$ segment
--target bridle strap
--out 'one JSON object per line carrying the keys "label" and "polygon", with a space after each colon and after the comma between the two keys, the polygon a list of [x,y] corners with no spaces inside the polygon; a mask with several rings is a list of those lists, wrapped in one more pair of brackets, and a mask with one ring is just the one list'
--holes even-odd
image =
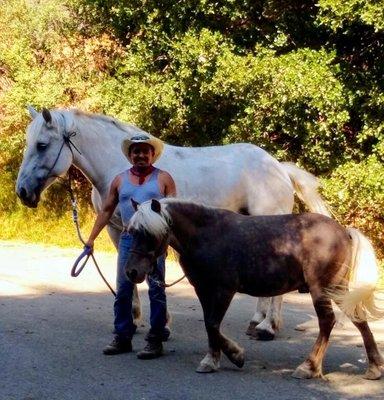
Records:
{"label": "bridle strap", "polygon": [[[147,274],[149,280],[153,282],[159,286],[160,287],[164,288],[168,288],[173,286],[178,283],[186,277],[185,273],[182,277],[181,277],[175,281],[169,284],[168,284],[163,281],[161,281],[151,276],[151,274]],[[129,252],[127,253],[132,253],[136,254],[149,258],[151,262],[156,262],[157,258],[154,254],[153,256],[148,253],[141,250],[135,249],[131,249],[127,251]]]}
{"label": "bridle strap", "polygon": [[[50,176],[51,171],[52,172],[56,165],[58,161],[62,151],[64,147],[66,144],[71,152],[73,158],[74,157],[74,153],[72,147],[81,155],[82,154],[78,148],[75,145],[71,139],[71,137],[77,136],[75,135],[78,134],[74,131],[70,132],[66,133],[68,134],[63,133],[63,141],[53,164],[49,170],[48,171],[47,176],[47,180]],[[58,176],[54,175],[52,175],[56,177]]]}

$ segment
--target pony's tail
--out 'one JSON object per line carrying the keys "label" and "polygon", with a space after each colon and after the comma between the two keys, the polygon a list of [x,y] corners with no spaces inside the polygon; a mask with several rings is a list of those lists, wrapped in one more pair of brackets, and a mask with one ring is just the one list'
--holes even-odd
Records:
{"label": "pony's tail", "polygon": [[289,162],[280,162],[282,166],[288,174],[291,180],[294,187],[296,193],[300,199],[308,207],[310,211],[332,217],[325,203],[321,197],[318,192],[319,182],[315,176],[308,172],[298,167],[294,164]]}
{"label": "pony's tail", "polygon": [[378,264],[373,247],[367,238],[360,232],[356,229],[347,227],[347,231],[351,238],[352,242],[352,254],[349,279],[349,290],[343,291],[337,290],[331,291],[331,297],[348,317],[355,321],[363,321],[380,319],[384,317],[384,309],[378,303],[383,301],[377,297],[379,276],[379,269]]}

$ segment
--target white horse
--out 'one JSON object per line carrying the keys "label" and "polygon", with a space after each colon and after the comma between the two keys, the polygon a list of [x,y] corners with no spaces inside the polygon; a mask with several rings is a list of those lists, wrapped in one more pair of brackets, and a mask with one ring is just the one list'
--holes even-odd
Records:
{"label": "white horse", "polygon": [[[251,215],[283,214],[292,212],[295,192],[311,211],[329,215],[326,206],[317,192],[318,182],[314,176],[290,163],[281,163],[256,145],[242,143],[220,146],[193,148],[165,145],[163,153],[156,165],[170,173],[176,182],[178,197]],[[112,178],[130,166],[121,149],[121,143],[124,138],[133,136],[144,132],[135,126],[122,123],[113,118],[96,114],[89,114],[76,110],[44,110],[41,114],[29,106],[29,111],[33,119],[27,130],[26,148],[16,184],[16,191],[22,202],[29,207],[37,207],[41,192],[54,182],[56,176],[65,174],[72,165],[80,169],[93,185],[92,201],[96,211],[100,210],[101,205],[107,194]],[[281,325],[281,314],[282,296],[264,299],[259,298],[247,332],[261,339],[272,339]],[[122,226],[118,208],[107,228],[113,243],[117,246]],[[136,320],[140,317],[140,304],[136,290],[133,307]],[[66,140],[69,135],[70,141]]]}

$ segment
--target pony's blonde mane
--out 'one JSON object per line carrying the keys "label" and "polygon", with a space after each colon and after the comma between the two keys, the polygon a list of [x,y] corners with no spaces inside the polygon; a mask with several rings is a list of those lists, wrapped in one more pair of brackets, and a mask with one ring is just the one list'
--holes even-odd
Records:
{"label": "pony's blonde mane", "polygon": [[167,200],[169,203],[169,199],[162,199],[161,201],[160,199],[161,209],[160,213],[153,211],[151,207],[152,200],[147,201],[139,205],[139,206],[136,212],[132,217],[129,223],[128,229],[132,228],[136,230],[144,230],[155,236],[155,237],[160,239],[168,234],[170,221],[170,216],[167,210]]}

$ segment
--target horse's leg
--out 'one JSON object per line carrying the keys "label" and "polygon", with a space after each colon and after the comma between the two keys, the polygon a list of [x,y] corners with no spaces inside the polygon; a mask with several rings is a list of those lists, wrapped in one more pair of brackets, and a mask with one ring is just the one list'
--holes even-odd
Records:
{"label": "horse's leg", "polygon": [[[138,293],[137,285],[134,285],[133,297],[132,302],[132,307],[133,323],[138,327],[141,319],[141,306],[140,299]],[[116,249],[118,249],[118,245],[121,232],[119,229],[111,225],[107,226],[108,233]]]}
{"label": "horse's leg", "polygon": [[307,378],[322,377],[322,363],[328,344],[330,334],[336,321],[331,302],[328,298],[321,294],[320,290],[316,294],[311,289],[311,295],[318,319],[320,331],[317,339],[308,358],[300,365],[296,369],[292,375],[293,377],[302,379]]}
{"label": "horse's leg", "polygon": [[372,333],[366,321],[358,322],[352,321],[359,330],[363,338],[364,344],[366,350],[368,361],[368,367],[364,377],[367,379],[372,380],[380,379],[384,370],[384,359],[378,350],[377,345],[374,338]]}
{"label": "horse's leg", "polygon": [[273,340],[277,331],[280,329],[282,323],[281,316],[281,311],[283,299],[283,296],[276,296],[271,298],[267,298],[266,300],[270,300],[267,310],[265,317],[255,328],[256,337],[260,340]]}
{"label": "horse's leg", "polygon": [[258,338],[256,327],[258,325],[265,319],[268,308],[271,298],[265,298],[261,297],[256,299],[256,310],[251,320],[247,329],[246,334],[256,338]]}
{"label": "horse's leg", "polygon": [[[274,296],[276,297],[262,298],[257,298],[256,309],[255,313],[252,318],[247,329],[246,334],[247,334],[260,340],[273,340],[277,332],[282,325],[282,310],[283,296]],[[284,201],[280,204],[276,204],[276,208],[272,211],[268,214],[282,214],[291,213],[293,206],[293,193],[292,188],[290,188]],[[254,203],[254,197],[249,199],[248,204],[249,211],[251,215],[261,215],[266,214],[258,207],[261,205]]]}
{"label": "horse's leg", "polygon": [[226,312],[235,293],[230,291],[221,290],[217,290],[210,288],[210,290],[202,290],[196,289],[196,292],[202,305],[204,314],[204,319],[208,337],[209,347],[209,351],[197,367],[196,372],[204,373],[218,371],[220,364],[221,349],[226,354],[230,361],[239,367],[242,367],[244,363],[244,350],[233,341],[221,334],[220,330],[220,326]]}

